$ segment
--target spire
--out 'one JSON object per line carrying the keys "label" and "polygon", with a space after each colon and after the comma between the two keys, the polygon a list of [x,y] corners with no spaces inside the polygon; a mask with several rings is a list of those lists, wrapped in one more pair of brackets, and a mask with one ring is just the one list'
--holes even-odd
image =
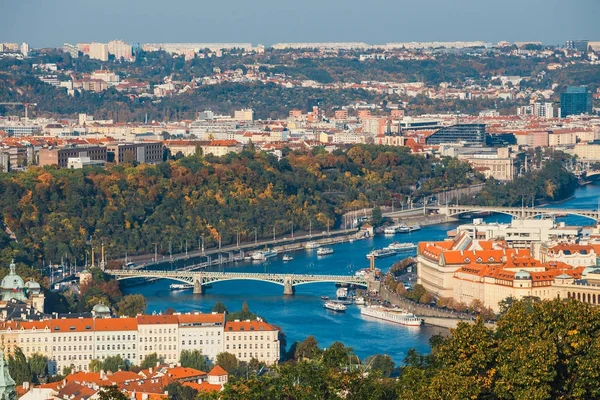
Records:
{"label": "spire", "polygon": [[11,263],[9,267],[10,267],[10,273],[11,275],[15,275],[16,273],[16,266],[13,258],[11,262]]}

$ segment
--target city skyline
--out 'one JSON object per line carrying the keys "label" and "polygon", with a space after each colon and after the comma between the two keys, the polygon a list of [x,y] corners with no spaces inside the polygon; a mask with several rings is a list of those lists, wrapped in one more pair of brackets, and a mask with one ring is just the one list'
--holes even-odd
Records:
{"label": "city skyline", "polygon": [[[52,3],[26,0],[5,5],[5,11],[14,17],[0,28],[0,37],[4,41],[28,42],[34,47],[58,47],[65,42],[105,42],[117,37],[131,43],[158,42],[248,42],[267,45],[279,42],[365,42],[371,44],[414,41],[471,41],[478,40],[494,43],[501,41],[540,41],[546,44],[561,44],[570,39],[585,39],[594,40],[600,38],[600,31],[594,23],[593,16],[600,12],[600,3],[588,0],[578,0],[570,4],[569,17],[579,23],[565,23],[565,16],[558,0],[521,2],[508,0],[500,8],[488,1],[463,0],[459,6],[442,0],[430,0],[416,4],[408,1],[390,3],[380,0],[371,1],[368,8],[360,8],[361,3],[354,0],[349,2],[331,1],[326,4],[311,0],[299,6],[268,0],[249,3],[238,1],[230,2],[226,7],[219,4],[201,4],[186,0],[177,0],[169,4],[170,12],[157,0],[121,2],[110,0],[99,3],[78,2],[74,0],[59,0]],[[47,17],[55,14],[59,8],[63,20]]]}

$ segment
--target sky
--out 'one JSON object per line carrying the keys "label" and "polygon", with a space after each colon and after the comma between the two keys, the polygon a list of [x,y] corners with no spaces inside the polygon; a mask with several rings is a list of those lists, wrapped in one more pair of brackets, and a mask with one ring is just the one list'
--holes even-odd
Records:
{"label": "sky", "polygon": [[98,42],[120,39],[132,43],[167,42],[235,42],[270,45],[281,42],[365,42],[371,44],[413,41],[482,41],[494,43],[503,40],[512,41],[540,41],[546,44],[561,44],[570,39],[600,40],[600,0],[299,0],[83,0],[0,0],[0,42],[27,42],[33,47],[60,47],[63,43]]}

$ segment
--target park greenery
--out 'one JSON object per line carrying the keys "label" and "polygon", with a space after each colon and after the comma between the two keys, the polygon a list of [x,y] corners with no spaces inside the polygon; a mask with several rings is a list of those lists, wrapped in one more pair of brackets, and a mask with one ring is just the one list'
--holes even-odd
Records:
{"label": "park greenery", "polygon": [[144,253],[154,253],[154,243],[161,255],[197,248],[204,239],[207,249],[221,241],[223,245],[234,243],[239,233],[241,241],[254,240],[255,231],[259,238],[272,237],[274,227],[278,237],[288,234],[294,225],[294,231],[319,231],[342,226],[344,213],[378,204],[390,204],[392,193],[397,200],[415,196],[415,189],[431,192],[480,182],[482,178],[468,172],[470,168],[467,163],[454,160],[433,161],[410,153],[407,148],[375,145],[356,145],[345,151],[326,152],[321,148],[298,151],[284,150],[285,156],[279,160],[270,154],[248,150],[239,154],[231,153],[223,157],[191,156],[155,165],[113,165],[105,169],[91,168],[76,170],[30,167],[27,171],[0,175],[0,223],[15,233],[16,242],[0,229],[0,264],[7,265],[13,257],[20,263],[41,268],[43,262],[58,263],[61,259],[81,265],[90,260],[92,247],[98,252],[103,242],[109,259]]}

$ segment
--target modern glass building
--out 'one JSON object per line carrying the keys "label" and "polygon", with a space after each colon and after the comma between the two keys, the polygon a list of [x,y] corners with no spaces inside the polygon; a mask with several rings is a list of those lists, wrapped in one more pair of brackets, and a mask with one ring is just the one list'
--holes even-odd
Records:
{"label": "modern glass building", "polygon": [[443,143],[454,143],[463,142],[471,144],[478,144],[485,145],[485,124],[458,124],[442,128],[426,138],[426,144],[435,145]]}
{"label": "modern glass building", "polygon": [[587,86],[569,86],[561,95],[561,119],[571,115],[588,114],[592,114],[592,93],[588,90]]}

